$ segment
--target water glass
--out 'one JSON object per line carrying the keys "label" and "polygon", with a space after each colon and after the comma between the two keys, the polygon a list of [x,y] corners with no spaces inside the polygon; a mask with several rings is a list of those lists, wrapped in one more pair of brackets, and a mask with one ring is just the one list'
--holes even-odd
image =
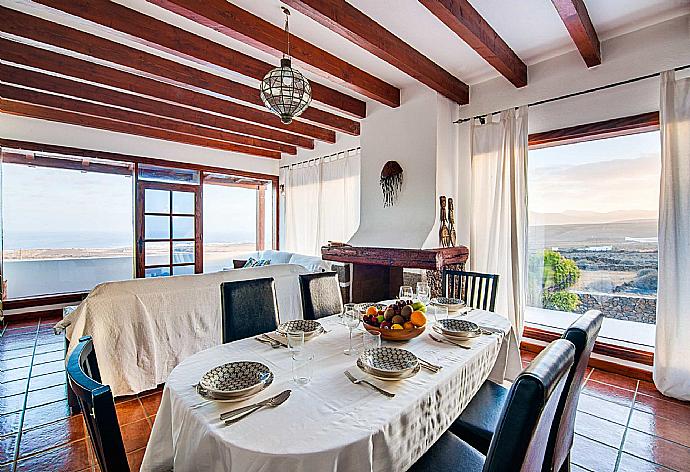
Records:
{"label": "water glass", "polygon": [[400,287],[399,292],[399,296],[398,298],[402,300],[409,300],[413,299],[414,295],[413,288],[410,286],[406,286],[404,285]]}
{"label": "water glass", "polygon": [[431,294],[429,285],[425,282],[417,282],[417,299],[422,303],[426,305],[428,304],[431,298]]}
{"label": "water glass", "polygon": [[304,331],[291,331],[286,334],[287,339],[287,343],[289,351],[293,353],[293,354],[301,352],[304,345]]}
{"label": "water glass", "polygon": [[293,381],[299,385],[306,385],[311,381],[313,373],[313,366],[314,354],[306,352],[293,352],[292,357],[292,363]]}
{"label": "water glass", "polygon": [[349,310],[344,313],[343,319],[344,323],[349,329],[349,348],[343,351],[347,355],[357,355],[357,350],[353,346],[352,339],[353,329],[359,325],[360,319],[359,313],[355,310]]}
{"label": "water glass", "polygon": [[439,320],[448,318],[448,308],[444,306],[436,305],[430,305],[427,310],[427,314],[433,325],[435,325]]}
{"label": "water glass", "polygon": [[370,331],[366,330],[363,334],[363,350],[373,349],[381,347],[381,336],[380,332],[374,331]]}

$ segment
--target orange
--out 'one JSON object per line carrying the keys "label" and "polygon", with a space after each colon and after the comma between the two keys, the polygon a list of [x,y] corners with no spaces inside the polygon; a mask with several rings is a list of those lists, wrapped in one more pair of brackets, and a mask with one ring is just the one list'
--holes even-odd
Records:
{"label": "orange", "polygon": [[366,314],[369,315],[376,315],[377,313],[377,309],[375,306],[371,306],[367,308]]}
{"label": "orange", "polygon": [[403,324],[404,329],[412,329],[414,326],[412,322],[410,321],[408,321]]}
{"label": "orange", "polygon": [[410,319],[411,323],[418,327],[424,326],[427,320],[426,321],[426,316],[420,311],[415,311],[411,313]]}

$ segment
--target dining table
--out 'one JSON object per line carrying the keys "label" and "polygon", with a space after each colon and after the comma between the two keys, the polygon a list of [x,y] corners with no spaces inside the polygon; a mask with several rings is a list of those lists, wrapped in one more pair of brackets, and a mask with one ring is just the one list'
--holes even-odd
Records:
{"label": "dining table", "polygon": [[[302,386],[293,380],[291,354],[287,348],[277,348],[250,338],[219,345],[190,356],[175,367],[167,379],[141,467],[142,471],[254,471],[316,472],[405,471],[422,456],[459,415],[487,379],[500,383],[507,377],[511,362],[511,347],[515,347],[516,339],[510,323],[504,316],[483,310],[473,310],[458,315],[483,327],[483,334],[466,342],[467,349],[432,339],[430,325],[420,336],[405,342],[383,341],[381,345],[406,349],[425,361],[442,367],[437,372],[422,368],[414,377],[395,381],[378,380],[364,373],[357,366],[357,356],[345,355],[342,350],[349,346],[349,332],[337,314],[320,320],[324,332],[305,342],[303,350],[314,354],[312,379]],[[272,383],[253,398],[234,403],[211,400],[200,395],[196,387],[204,373],[217,366],[234,361],[255,361],[268,365],[274,376]],[[264,408],[228,426],[219,416],[224,412],[270,398],[287,389],[292,391],[287,401],[274,408]],[[358,379],[366,379],[396,396],[390,398],[363,384],[353,384],[345,374],[346,370]],[[362,327],[355,331],[355,343],[361,343]]]}

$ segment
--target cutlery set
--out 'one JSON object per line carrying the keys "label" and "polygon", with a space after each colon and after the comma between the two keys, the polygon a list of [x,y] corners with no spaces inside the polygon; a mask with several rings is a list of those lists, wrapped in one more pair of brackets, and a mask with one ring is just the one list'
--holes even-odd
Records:
{"label": "cutlery set", "polygon": [[225,422],[225,425],[231,425],[237,422],[262,408],[267,407],[271,408],[279,406],[287,400],[291,394],[291,390],[285,390],[277,395],[266,400],[250,405],[232,410],[224,413],[220,415],[220,419]]}

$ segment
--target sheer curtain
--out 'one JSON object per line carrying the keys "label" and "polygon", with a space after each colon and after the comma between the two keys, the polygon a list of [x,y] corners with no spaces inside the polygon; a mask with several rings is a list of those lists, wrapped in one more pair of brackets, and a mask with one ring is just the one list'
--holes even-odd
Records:
{"label": "sheer curtain", "polygon": [[675,81],[675,71],[667,71],[661,74],[661,91],[660,114],[662,168],[661,175],[659,218],[659,266],[656,329],[656,343],[654,365],[654,380],[657,387],[663,394],[684,400],[690,400],[690,79]]}
{"label": "sheer curtain", "polygon": [[283,173],[285,185],[286,215],[286,240],[285,247],[288,251],[311,255],[320,255],[320,247],[330,241],[347,242],[359,226],[360,194],[360,150],[355,149],[317,159],[285,168]]}
{"label": "sheer curtain", "polygon": [[[519,344],[524,322],[525,298],[527,275],[527,152],[528,148],[527,107],[516,110],[512,109],[501,112],[498,117],[487,117],[486,124],[471,123],[471,139],[472,205],[470,235],[470,266],[473,271],[499,274],[499,283],[495,312],[505,315],[511,321]],[[514,378],[521,370],[518,344],[511,346],[506,378]]]}

